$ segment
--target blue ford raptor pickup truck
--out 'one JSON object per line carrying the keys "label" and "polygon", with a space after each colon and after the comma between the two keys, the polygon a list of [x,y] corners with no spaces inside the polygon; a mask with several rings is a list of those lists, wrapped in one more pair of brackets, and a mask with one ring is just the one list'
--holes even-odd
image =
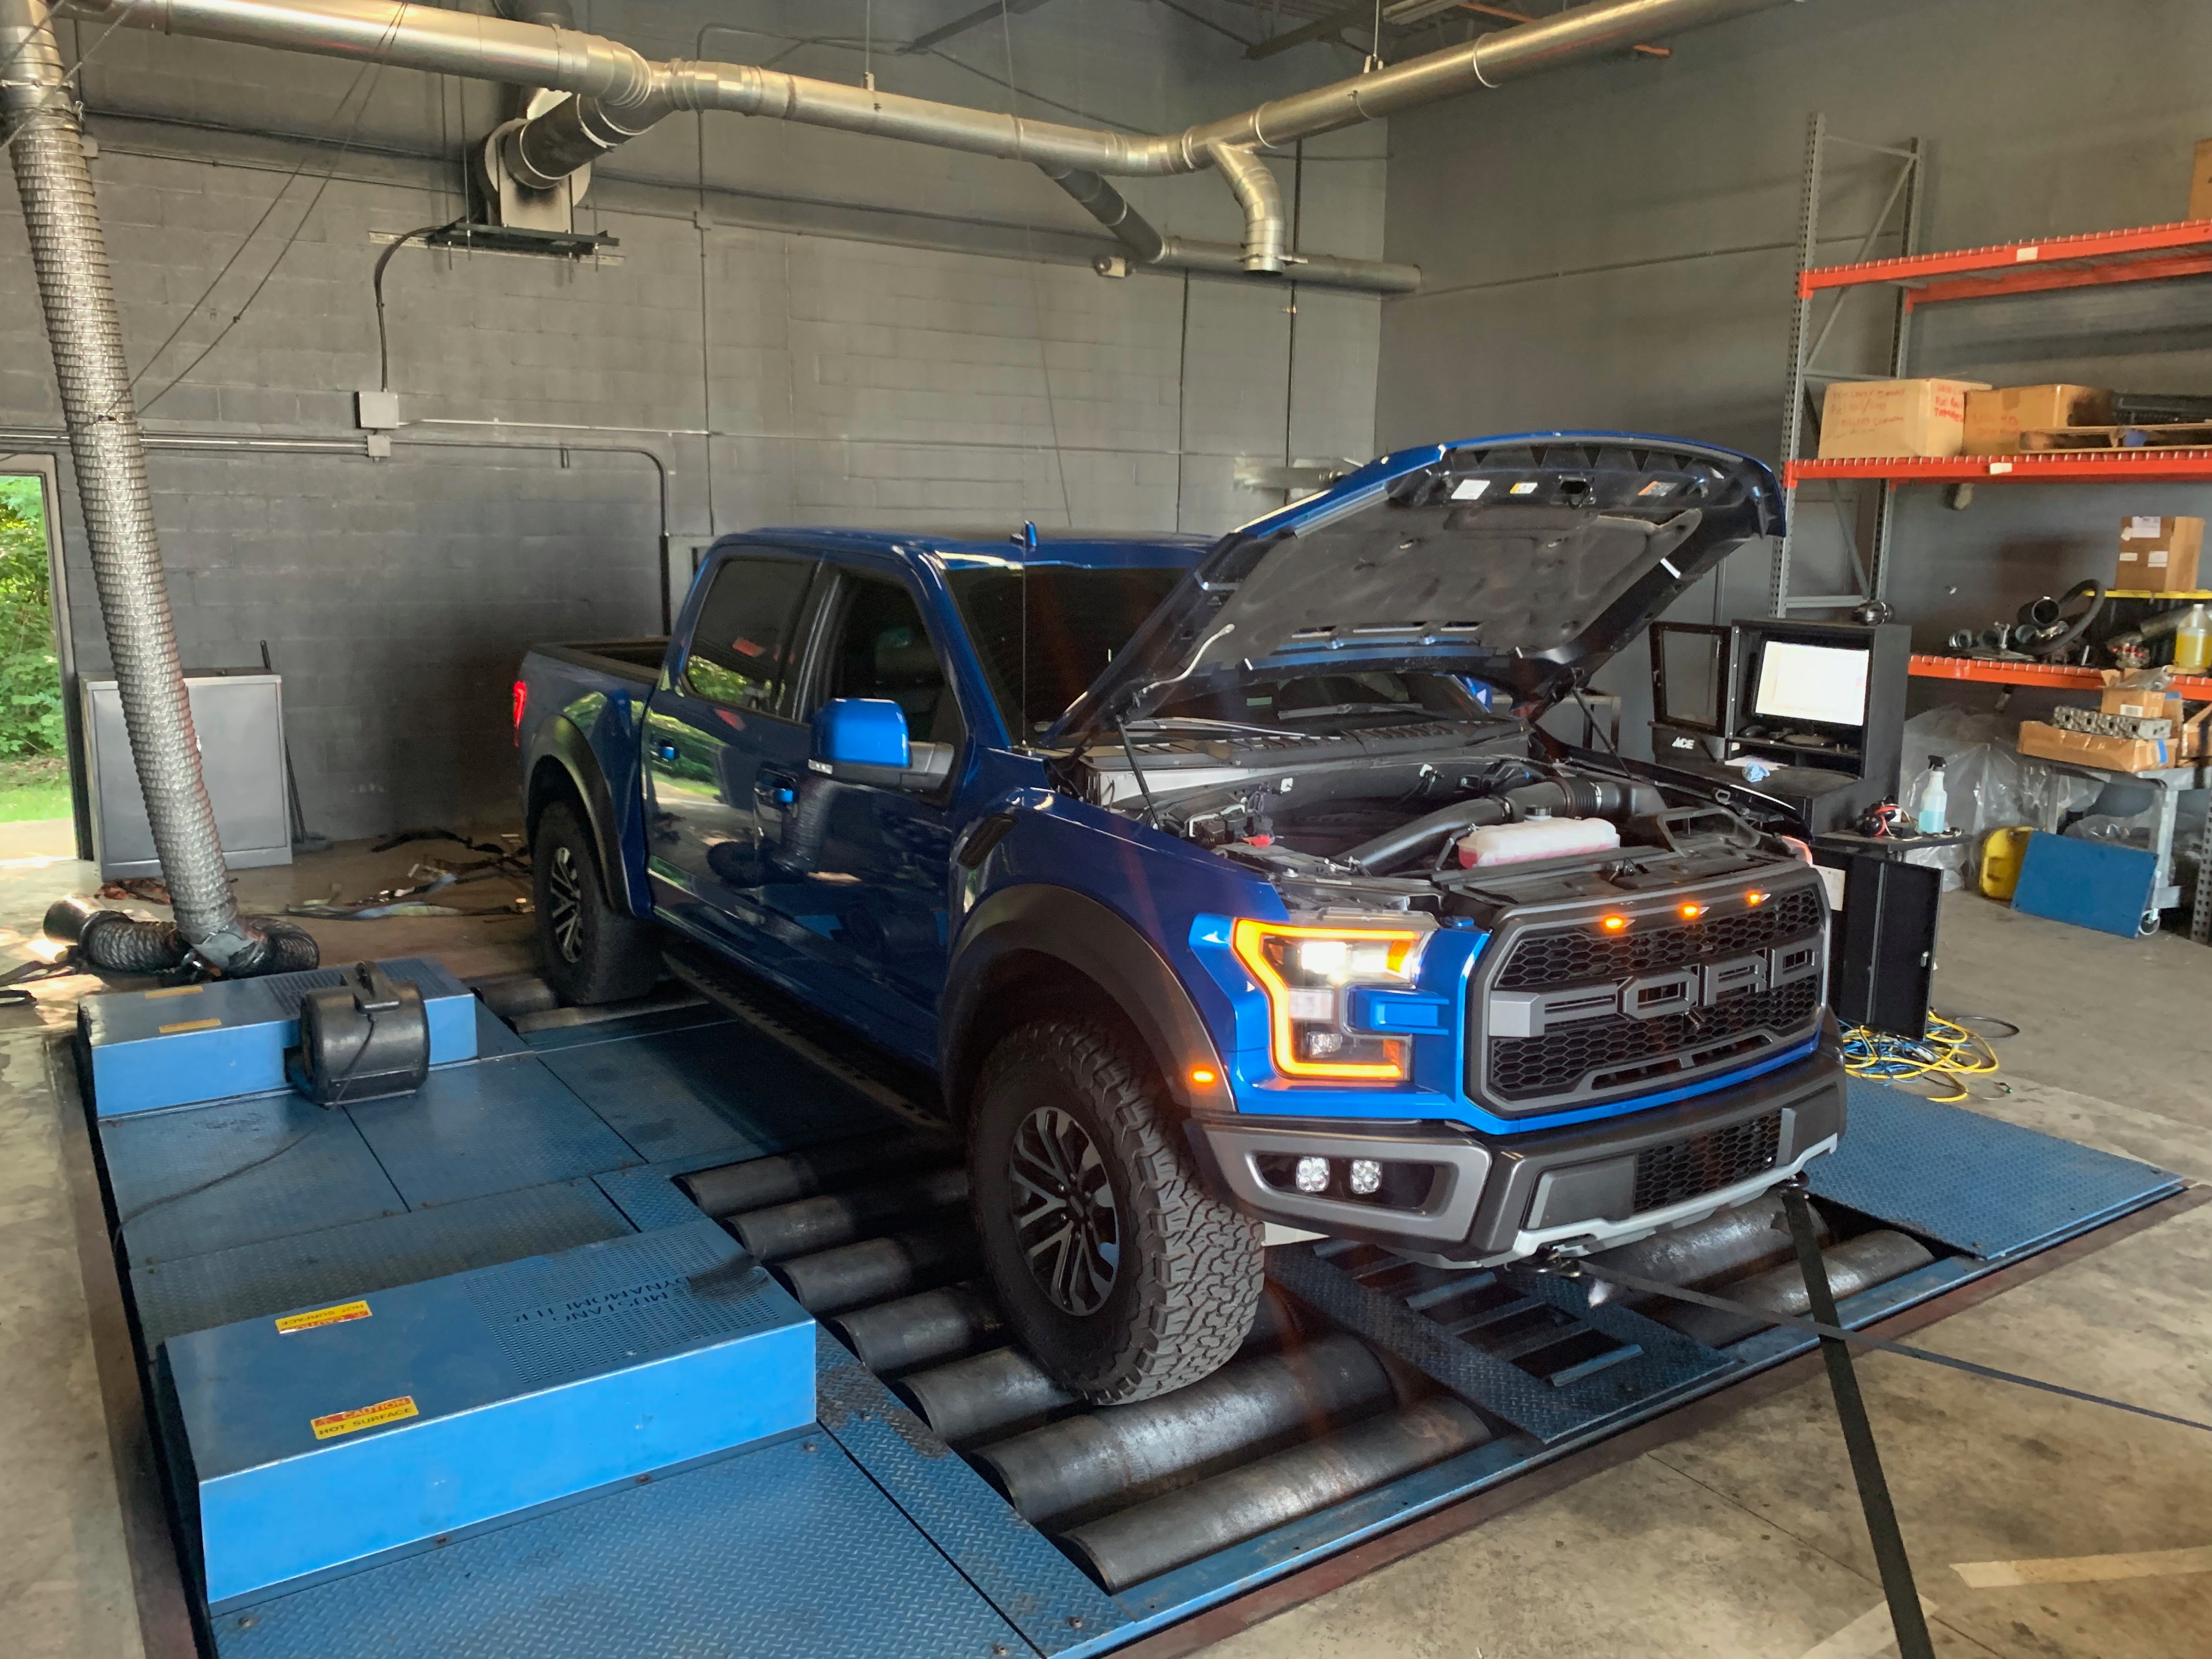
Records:
{"label": "blue ford raptor pickup truck", "polygon": [[1367,1240],[1421,1261],[1478,1265],[1612,1247],[1754,1198],[1835,1146],[1844,1123],[1843,1073],[1824,998],[1826,907],[1816,875],[1753,795],[1559,742],[1534,722],[1730,552],[1781,527],[1778,482],[1752,458],[1678,439],[1546,432],[1406,449],[1221,538],[769,529],[722,538],[705,557],[670,639],[538,647],[524,662],[514,714],[547,973],[569,1000],[602,1003],[648,989],[673,939],[727,958],[934,1073],[968,1146],[971,1196],[988,1270],[1017,1336],[1066,1385],[1096,1401],[1146,1398],[1204,1376],[1235,1352],[1254,1319],[1270,1233]]}

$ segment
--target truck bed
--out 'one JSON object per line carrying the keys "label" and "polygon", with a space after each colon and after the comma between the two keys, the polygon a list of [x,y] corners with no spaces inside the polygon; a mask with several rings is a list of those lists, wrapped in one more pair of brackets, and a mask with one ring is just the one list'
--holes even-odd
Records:
{"label": "truck bed", "polygon": [[660,635],[584,642],[538,645],[532,647],[532,653],[648,686],[657,682],[666,652],[669,636]]}

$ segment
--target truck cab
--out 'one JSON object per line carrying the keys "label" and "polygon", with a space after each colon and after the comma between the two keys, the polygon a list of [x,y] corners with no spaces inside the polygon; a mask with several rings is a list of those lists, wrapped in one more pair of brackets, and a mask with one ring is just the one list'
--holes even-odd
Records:
{"label": "truck cab", "polygon": [[1561,744],[1535,723],[1732,550],[1780,527],[1776,480],[1752,459],[1678,439],[1543,433],[1402,451],[1222,538],[763,530],[716,543],[667,641],[534,651],[517,686],[517,728],[549,977],[573,1000],[605,1000],[648,988],[670,935],[764,977],[937,1076],[961,1133],[987,1265],[1016,1334],[1061,1382],[1091,1400],[1140,1399],[1195,1380],[1229,1358],[1252,1323],[1269,1234],[1362,1239],[1422,1261],[1486,1264],[1612,1247],[1757,1196],[1838,1144],[1843,1074],[1824,1000],[1826,904],[1815,873],[1755,794]]}

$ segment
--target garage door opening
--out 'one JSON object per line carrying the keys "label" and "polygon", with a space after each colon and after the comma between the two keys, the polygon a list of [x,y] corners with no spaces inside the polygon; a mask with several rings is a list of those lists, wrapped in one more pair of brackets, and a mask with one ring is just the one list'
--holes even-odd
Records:
{"label": "garage door opening", "polygon": [[49,481],[42,473],[0,470],[0,861],[37,857],[74,857],[77,852],[63,677],[54,625]]}

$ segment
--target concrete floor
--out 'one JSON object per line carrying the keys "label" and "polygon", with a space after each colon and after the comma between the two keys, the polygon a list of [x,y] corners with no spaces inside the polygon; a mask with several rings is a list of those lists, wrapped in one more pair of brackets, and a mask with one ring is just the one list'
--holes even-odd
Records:
{"label": "concrete floor", "polygon": [[[1428,1549],[1209,1649],[1221,1659],[1866,1659],[1894,1650],[1825,1382],[1814,1380]],[[2212,1436],[1878,1355],[1861,1372],[1941,1654],[2026,1659],[2212,1659]],[[77,1231],[43,1050],[89,981],[42,984],[37,1009],[0,1009],[0,1629],[22,1659],[137,1659],[143,1651],[93,1357]],[[2212,1181],[2212,1101],[2203,1085],[2212,1050],[2212,952],[2174,939],[2124,942],[2035,920],[1962,894],[1948,902],[1937,1005],[2002,1016],[2025,1029],[2001,1048],[2008,1091],[1976,1103],[1990,1113]],[[1946,1352],[2203,1420],[2212,1414],[2212,1210],[2209,1206],[2160,1224],[1942,1322],[1917,1340]],[[313,923],[329,959],[435,953],[466,978],[527,967],[529,921],[520,915]],[[397,884],[415,856],[460,851],[427,844],[375,856],[356,846],[240,879],[247,908]],[[0,858],[0,958],[20,957],[46,901],[90,875],[71,861]],[[1973,1589],[1952,1565],[2124,1556],[2137,1559],[2043,1570],[2073,1581]],[[470,906],[499,903],[516,889],[489,881],[461,890]]]}

